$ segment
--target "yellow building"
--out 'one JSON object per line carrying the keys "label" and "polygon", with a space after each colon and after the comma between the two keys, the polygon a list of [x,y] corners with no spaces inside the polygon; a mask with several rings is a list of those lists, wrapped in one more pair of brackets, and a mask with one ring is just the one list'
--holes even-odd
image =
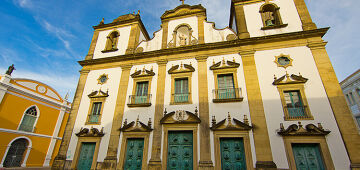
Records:
{"label": "yellow building", "polygon": [[70,103],[65,100],[51,87],[43,83],[34,80],[11,78],[11,72],[6,74],[0,76],[0,139],[0,167],[49,167],[57,153],[69,114],[70,107]]}

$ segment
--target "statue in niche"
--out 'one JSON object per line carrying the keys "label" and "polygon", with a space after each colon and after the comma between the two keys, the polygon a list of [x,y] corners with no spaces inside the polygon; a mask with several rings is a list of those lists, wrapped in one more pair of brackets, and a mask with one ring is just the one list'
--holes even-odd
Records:
{"label": "statue in niche", "polygon": [[181,46],[185,46],[186,44],[187,37],[185,35],[181,34],[180,36],[179,34],[179,41],[180,39],[179,45]]}
{"label": "statue in niche", "polygon": [[12,64],[12,65],[8,67],[8,69],[5,74],[12,76],[11,75],[14,70],[16,70],[14,66],[14,64]]}
{"label": "statue in niche", "polygon": [[266,12],[265,13],[265,22],[266,26],[274,26],[275,24],[275,20],[274,13],[270,11]]}

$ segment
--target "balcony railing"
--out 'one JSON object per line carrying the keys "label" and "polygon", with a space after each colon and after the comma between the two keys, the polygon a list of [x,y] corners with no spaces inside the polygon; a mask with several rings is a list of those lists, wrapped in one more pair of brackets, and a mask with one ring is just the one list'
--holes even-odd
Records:
{"label": "balcony railing", "polygon": [[94,115],[90,114],[89,116],[88,114],[88,123],[91,123],[89,124],[94,123],[99,123],[99,121],[100,115]]}
{"label": "balcony railing", "polygon": [[146,107],[151,106],[151,94],[146,94],[148,95],[141,95],[143,96],[135,95],[130,95],[129,98],[128,107]]}
{"label": "balcony railing", "polygon": [[242,92],[241,88],[229,88],[227,89],[217,89],[213,90],[213,101],[214,103],[231,102],[239,102],[243,100],[242,93]]}
{"label": "balcony railing", "polygon": [[173,104],[175,104],[188,103],[189,101],[190,94],[188,93],[175,93],[177,94],[172,94],[173,98]]}
{"label": "balcony railing", "polygon": [[287,106],[283,107],[287,110],[287,114],[285,118],[285,119],[289,120],[287,119],[297,119],[295,120],[302,119],[312,119],[312,117],[308,115],[306,110],[306,106],[290,107]]}

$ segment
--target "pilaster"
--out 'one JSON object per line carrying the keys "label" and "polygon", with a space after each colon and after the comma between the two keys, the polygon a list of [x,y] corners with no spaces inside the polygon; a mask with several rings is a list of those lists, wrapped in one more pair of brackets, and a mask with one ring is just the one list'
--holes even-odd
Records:
{"label": "pilaster", "polygon": [[137,46],[139,42],[140,30],[139,24],[133,24],[131,27],[131,29],[129,39],[128,46],[126,52],[126,54],[130,54],[133,53]]}
{"label": "pilaster", "polygon": [[270,143],[265,115],[261,93],[260,88],[257,72],[254,55],[256,51],[250,50],[245,50],[243,51],[239,51],[242,59],[244,71],[245,81],[249,106],[249,108],[252,124],[257,127],[253,129],[254,142],[255,146],[256,158],[257,162],[256,163],[256,169],[276,169],[276,165],[273,161],[271,148]]}
{"label": "pilaster", "polygon": [[166,49],[167,47],[168,30],[168,21],[163,21],[163,22],[161,26],[163,30],[162,39],[162,49]]}
{"label": "pilaster", "polygon": [[97,30],[95,30],[93,36],[89,50],[87,56],[86,55],[85,60],[89,60],[93,59],[93,57],[94,53],[98,38],[99,34],[99,31]]}
{"label": "pilaster", "polygon": [[351,166],[355,169],[360,169],[360,157],[359,153],[360,149],[360,135],[358,134],[358,130],[352,117],[352,114],[348,107],[337,78],[328,55],[325,48],[326,43],[322,41],[315,42],[310,42],[308,45],[311,51],[313,56],[324,87],[329,101],[334,115],[343,139],[345,145],[351,162]]}
{"label": "pilaster", "polygon": [[207,56],[202,56],[200,57],[196,57],[196,59],[198,63],[198,81],[199,103],[199,116],[201,120],[200,127],[200,153],[199,170],[210,170],[214,169],[213,164],[211,157],[210,135],[209,122],[209,109],[208,92],[207,67]]}
{"label": "pilaster", "polygon": [[132,66],[133,65],[121,65],[122,72],[121,74],[119,86],[118,91],[115,108],[111,131],[110,136],[108,148],[107,152],[107,156],[105,157],[104,162],[102,166],[102,169],[107,170],[112,170],[116,169],[117,161],[117,155],[118,147],[119,143],[120,133],[119,129],[121,128],[124,111],[127,91],[130,74],[130,70]]}
{"label": "pilaster", "polygon": [[317,28],[316,24],[312,21],[311,17],[304,0],[294,0],[295,5],[300,18],[302,23],[302,27],[304,31],[308,30],[317,29]]}
{"label": "pilaster", "polygon": [[65,165],[66,157],[67,152],[71,138],[75,122],[78,112],[79,106],[83,93],[88,74],[91,70],[84,70],[84,69],[80,71],[80,76],[75,94],[70,113],[65,129],[65,131],[61,142],[59,151],[57,156],[56,156],[51,169],[56,170],[64,169]]}
{"label": "pilaster", "polygon": [[160,121],[163,115],[164,107],[165,84],[166,70],[166,65],[168,61],[166,60],[159,60],[158,62],[157,60],[158,68],[157,88],[156,97],[155,110],[154,121],[153,140],[152,145],[151,158],[149,161],[148,169],[151,170],[160,170],[162,165],[160,157],[161,153],[162,128]]}
{"label": "pilaster", "polygon": [[206,17],[207,16],[198,16],[198,40],[199,44],[201,44],[205,43],[204,36],[205,38],[204,33],[204,24]]}
{"label": "pilaster", "polygon": [[234,7],[235,11],[236,26],[237,28],[238,36],[240,39],[249,38],[250,36],[249,31],[248,33],[247,26],[245,16],[244,7],[244,3],[242,2],[233,2]]}

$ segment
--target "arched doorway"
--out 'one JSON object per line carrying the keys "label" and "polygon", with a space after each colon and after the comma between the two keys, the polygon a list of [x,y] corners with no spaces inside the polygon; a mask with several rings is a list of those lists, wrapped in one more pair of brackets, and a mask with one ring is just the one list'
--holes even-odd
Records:
{"label": "arched doorway", "polygon": [[24,154],[27,149],[29,143],[28,142],[25,138],[22,138],[18,139],[13,142],[12,143],[8,151],[5,159],[3,165],[5,167],[20,167],[21,165],[25,154]]}

